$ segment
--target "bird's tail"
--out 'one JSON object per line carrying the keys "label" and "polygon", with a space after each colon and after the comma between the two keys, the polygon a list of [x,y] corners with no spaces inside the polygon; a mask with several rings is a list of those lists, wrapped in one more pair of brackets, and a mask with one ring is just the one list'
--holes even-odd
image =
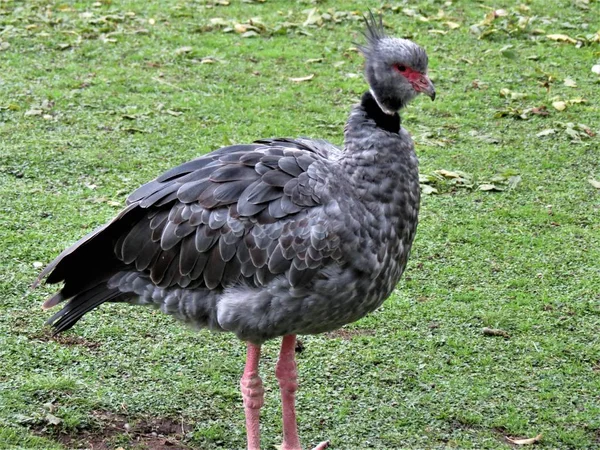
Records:
{"label": "bird's tail", "polygon": [[62,289],[44,302],[43,309],[49,309],[66,300],[71,300],[60,310],[47,321],[54,326],[57,334],[70,328],[86,313],[107,301],[120,301],[125,294],[114,288],[109,288],[107,283],[111,276],[123,269],[126,265],[117,258],[114,250],[115,244],[125,231],[141,218],[145,212],[135,203],[128,206],[111,221],[88,234],[63,252],[43,270],[31,287],[36,288],[45,277],[48,284],[64,282]]}

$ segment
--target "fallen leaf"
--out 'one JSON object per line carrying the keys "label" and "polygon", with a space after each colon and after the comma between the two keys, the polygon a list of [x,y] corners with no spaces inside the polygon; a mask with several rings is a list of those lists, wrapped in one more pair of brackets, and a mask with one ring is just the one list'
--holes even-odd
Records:
{"label": "fallen leaf", "polygon": [[193,48],[190,46],[184,46],[175,50],[175,54],[178,55],[186,54],[192,52]]}
{"label": "fallen leaf", "polygon": [[591,129],[591,128],[584,124],[579,123],[574,127],[581,131],[585,132],[588,136],[593,137],[597,134]]}
{"label": "fallen leaf", "polygon": [[487,143],[493,144],[497,144],[500,143],[500,139],[497,138],[493,136],[484,134],[479,134],[474,130],[471,132],[469,132],[470,135],[478,139]]}
{"label": "fallen leaf", "polygon": [[546,36],[547,38],[555,41],[573,43],[571,44],[576,44],[577,40],[570,37],[570,36],[563,34],[550,34]]}
{"label": "fallen leaf", "polygon": [[183,113],[179,111],[169,110],[171,109],[167,110],[166,109],[166,113],[173,116],[179,116],[183,114]]}
{"label": "fallen leaf", "polygon": [[314,78],[314,74],[310,74],[310,75],[302,77],[293,77],[289,78],[290,81],[295,82],[301,82],[308,81]]}
{"label": "fallen leaf", "polygon": [[259,33],[253,30],[250,30],[246,32],[241,34],[241,37],[244,38],[250,38],[255,37],[259,35]]}
{"label": "fallen leaf", "polygon": [[596,74],[599,75],[600,75],[600,64],[599,64],[592,66],[592,67],[591,71]]}
{"label": "fallen leaf", "polygon": [[313,8],[305,12],[309,13],[307,18],[303,24],[304,27],[312,25],[320,25],[324,22],[322,17],[318,12],[317,8]]}
{"label": "fallen leaf", "polygon": [[478,190],[485,191],[502,191],[505,189],[497,185],[488,183],[485,183],[478,186]]}
{"label": "fallen leaf", "polygon": [[460,24],[456,22],[448,21],[443,23],[451,29],[451,30],[456,29],[460,27]]}
{"label": "fallen leaf", "polygon": [[428,195],[437,194],[438,192],[439,191],[435,188],[426,184],[420,184],[421,192],[424,195]]}
{"label": "fallen leaf", "polygon": [[556,130],[554,129],[545,129],[537,134],[536,136],[539,137],[543,137],[555,134]]}
{"label": "fallen leaf", "polygon": [[11,45],[7,42],[4,41],[0,42],[0,51],[2,51],[7,50],[10,46]]}
{"label": "fallen leaf", "polygon": [[436,181],[436,177],[435,177],[431,175],[419,173],[419,182],[420,184],[424,184],[431,183]]}
{"label": "fallen leaf", "polygon": [[[600,189],[600,181],[597,181],[593,179],[588,179],[589,182],[594,188],[599,189]],[[35,266],[35,263],[34,264]]]}
{"label": "fallen leaf", "polygon": [[308,59],[304,62],[308,64],[319,63],[323,62],[325,60],[322,58],[310,58],[312,59]]}
{"label": "fallen leaf", "polygon": [[436,170],[435,173],[437,173],[440,175],[441,175],[446,178],[458,178],[461,176],[456,172],[450,171],[443,169],[439,169],[441,170]]}
{"label": "fallen leaf", "polygon": [[45,419],[49,424],[53,425],[57,425],[61,423],[62,421],[63,420],[49,413],[47,415],[46,413]]}
{"label": "fallen leaf", "polygon": [[228,25],[228,22],[222,18],[218,17],[214,18],[211,18],[209,22],[210,22],[211,25],[215,27],[224,27]]}
{"label": "fallen leaf", "polygon": [[530,112],[533,114],[544,116],[550,115],[549,114],[545,105],[543,105],[539,107],[533,107]]}
{"label": "fallen leaf", "polygon": [[562,101],[556,101],[552,103],[552,105],[555,109],[559,111],[563,111],[565,110],[567,106],[566,102]]}
{"label": "fallen leaf", "polygon": [[245,33],[247,30],[248,32],[249,27],[248,25],[239,23],[236,23],[234,26],[234,30],[238,33]]}
{"label": "fallen leaf", "polygon": [[24,116],[35,116],[42,115],[43,111],[44,110],[38,109],[33,109],[26,111],[24,114]]}
{"label": "fallen leaf", "polygon": [[569,77],[566,77],[564,81],[564,85],[568,87],[575,88],[577,87],[577,85],[576,81]]}
{"label": "fallen leaf", "polygon": [[542,434],[538,434],[538,435],[532,438],[522,439],[514,439],[507,437],[506,438],[509,442],[515,445],[529,445],[534,444],[542,439]]}
{"label": "fallen leaf", "polygon": [[510,338],[510,335],[505,331],[500,329],[496,329],[487,327],[482,328],[482,333],[487,336],[499,336],[507,338]]}
{"label": "fallen leaf", "polygon": [[[33,266],[34,268],[39,269],[43,267],[45,265],[41,262],[35,261],[37,262],[33,262]],[[591,179],[590,182],[592,181]],[[600,187],[599,185],[598,187]]]}

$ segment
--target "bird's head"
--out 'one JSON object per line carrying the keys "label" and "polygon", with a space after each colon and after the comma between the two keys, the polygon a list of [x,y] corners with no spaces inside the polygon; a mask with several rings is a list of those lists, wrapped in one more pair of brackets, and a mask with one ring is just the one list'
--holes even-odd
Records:
{"label": "bird's head", "polygon": [[365,58],[365,75],[372,93],[382,110],[388,114],[393,114],[403,107],[420,93],[424,93],[433,100],[435,99],[435,89],[427,74],[428,60],[426,52],[419,46],[410,40],[390,37],[385,34],[381,17],[377,19],[370,12],[369,17],[365,17],[366,27],[365,35],[366,43],[358,46]]}

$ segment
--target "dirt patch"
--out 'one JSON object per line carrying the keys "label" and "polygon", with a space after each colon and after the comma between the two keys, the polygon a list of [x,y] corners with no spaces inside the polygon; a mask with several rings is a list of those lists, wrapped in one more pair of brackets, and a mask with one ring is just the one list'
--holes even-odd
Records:
{"label": "dirt patch", "polygon": [[61,334],[57,335],[52,335],[52,330],[48,328],[44,328],[38,332],[28,335],[29,340],[37,340],[43,342],[48,342],[53,341],[61,345],[64,345],[69,347],[80,346],[90,350],[94,350],[101,346],[101,343],[89,341],[79,336],[73,335],[65,335]]}
{"label": "dirt patch", "polygon": [[339,338],[345,340],[350,340],[355,337],[360,336],[371,336],[375,335],[375,331],[370,329],[347,329],[344,328],[333,331],[324,334],[324,336],[331,339],[335,338]]}
{"label": "dirt patch", "polygon": [[54,433],[47,428],[37,430],[37,434],[53,438],[69,449],[112,450],[120,447],[141,450],[190,450],[189,446],[185,444],[186,434],[190,432],[192,427],[180,420],[167,418],[134,418],[103,411],[97,411],[92,413],[97,424],[91,429],[77,430],[71,433]]}

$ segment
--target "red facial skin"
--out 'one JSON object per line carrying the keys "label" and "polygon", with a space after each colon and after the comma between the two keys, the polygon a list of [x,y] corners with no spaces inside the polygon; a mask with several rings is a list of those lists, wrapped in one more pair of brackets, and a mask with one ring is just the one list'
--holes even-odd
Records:
{"label": "red facial skin", "polygon": [[396,64],[392,67],[397,71],[409,81],[417,92],[423,92],[431,86],[431,82],[427,76],[427,75],[414,70],[407,66],[400,64]]}

